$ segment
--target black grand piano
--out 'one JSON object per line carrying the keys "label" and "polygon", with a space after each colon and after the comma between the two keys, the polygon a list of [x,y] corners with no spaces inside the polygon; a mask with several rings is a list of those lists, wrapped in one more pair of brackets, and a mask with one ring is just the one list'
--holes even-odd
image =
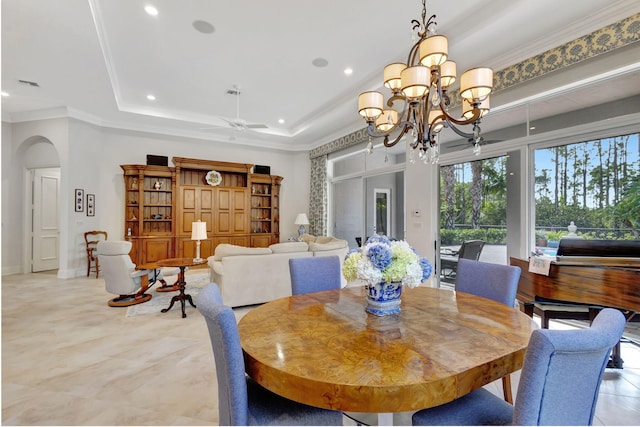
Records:
{"label": "black grand piano", "polygon": [[[552,261],[548,276],[529,272],[529,261],[511,257],[509,264],[519,266],[522,270],[516,298],[520,301],[522,310],[532,317],[535,304],[546,303],[559,303],[565,305],[580,305],[587,306],[594,310],[605,307],[621,309],[629,322],[640,309],[640,240],[625,241],[572,239],[562,239],[559,245],[556,261]],[[610,366],[617,368],[622,368],[619,343],[614,350]]]}

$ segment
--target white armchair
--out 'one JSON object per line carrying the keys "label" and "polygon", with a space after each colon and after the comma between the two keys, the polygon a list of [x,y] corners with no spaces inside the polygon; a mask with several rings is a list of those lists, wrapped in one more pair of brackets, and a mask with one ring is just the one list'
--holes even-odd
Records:
{"label": "white armchair", "polygon": [[136,270],[136,266],[131,260],[129,254],[132,244],[127,241],[110,241],[106,240],[98,243],[97,248],[97,253],[105,282],[105,287],[107,292],[118,295],[109,301],[108,305],[112,307],[118,307],[134,305],[148,301],[153,297],[145,292],[149,287],[149,281],[162,280],[162,270]]}

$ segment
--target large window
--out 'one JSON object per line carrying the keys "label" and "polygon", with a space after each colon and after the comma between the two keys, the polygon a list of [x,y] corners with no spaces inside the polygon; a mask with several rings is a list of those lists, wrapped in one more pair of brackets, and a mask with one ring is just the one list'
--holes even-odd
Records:
{"label": "large window", "polygon": [[552,253],[561,238],[569,233],[568,228],[572,221],[578,228],[578,235],[588,239],[638,239],[640,230],[640,150],[638,134],[631,134],[609,138],[535,150],[535,198],[536,216],[535,221],[537,250],[547,253]]}

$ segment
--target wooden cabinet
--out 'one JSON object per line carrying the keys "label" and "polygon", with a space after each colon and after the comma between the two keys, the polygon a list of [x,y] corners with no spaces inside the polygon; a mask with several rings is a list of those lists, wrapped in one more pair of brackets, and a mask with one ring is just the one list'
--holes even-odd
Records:
{"label": "wooden cabinet", "polygon": [[124,233],[126,239],[132,242],[132,248],[130,255],[133,262],[137,264],[154,261],[158,259],[167,258],[166,254],[172,255],[172,237],[174,233],[174,206],[175,174],[173,168],[147,165],[120,165],[124,173],[125,195],[125,210]]}
{"label": "wooden cabinet", "polygon": [[192,223],[199,220],[207,223],[207,239],[201,241],[200,254],[203,259],[213,254],[217,245],[226,243],[243,246],[266,247],[279,241],[279,199],[282,177],[250,173],[253,165],[247,164],[173,157],[174,167],[139,165],[120,165],[124,172],[125,196],[125,238],[132,242],[131,258],[137,264],[175,257],[195,257],[196,242],[191,240]]}
{"label": "wooden cabinet", "polygon": [[279,204],[280,186],[282,178],[278,176],[265,175],[259,174],[250,174],[251,196],[250,200],[251,208],[251,218],[250,229],[252,234],[251,238],[252,246],[261,247],[269,246],[270,244],[279,242]]}

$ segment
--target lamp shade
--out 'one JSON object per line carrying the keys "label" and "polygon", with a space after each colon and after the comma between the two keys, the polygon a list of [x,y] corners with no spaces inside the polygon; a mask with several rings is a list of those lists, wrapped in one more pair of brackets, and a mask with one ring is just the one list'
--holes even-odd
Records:
{"label": "lamp shade", "polygon": [[382,112],[383,108],[383,96],[380,92],[370,91],[368,92],[364,92],[359,95],[358,102],[358,108],[359,112],[366,120],[371,121],[375,120]]}
{"label": "lamp shade", "polygon": [[206,222],[196,221],[198,222],[192,222],[192,231],[191,240],[205,240],[207,239],[207,235]]}
{"label": "lamp shade", "polygon": [[381,115],[377,118],[375,123],[376,125],[376,129],[383,131],[387,131],[393,128],[398,122],[398,112],[392,109],[385,109]]}
{"label": "lamp shade", "polygon": [[[462,105],[463,117],[466,119],[470,119],[473,115],[473,106],[467,99],[463,98],[462,101]],[[488,96],[480,102],[478,107],[480,111],[480,118],[484,116],[485,114],[489,112],[490,108],[490,96]]]}
{"label": "lamp shade", "polygon": [[294,224],[297,225],[308,225],[309,223],[309,221],[306,214],[304,213],[299,213],[296,218]]}
{"label": "lamp shade", "polygon": [[386,66],[383,73],[384,77],[384,85],[388,88],[395,92],[400,90],[401,86],[401,73],[407,66],[403,63],[393,63]]}
{"label": "lamp shade", "polygon": [[420,44],[419,47],[420,63],[427,67],[438,66],[443,64],[447,60],[448,54],[448,41],[446,37],[442,35],[436,35],[425,38]]}
{"label": "lamp shade", "polygon": [[428,123],[433,133],[437,133],[444,128],[443,115],[442,111],[439,109],[433,109],[429,112],[428,119]]}
{"label": "lamp shade", "polygon": [[416,99],[421,97],[428,92],[430,85],[430,70],[428,67],[420,66],[412,66],[404,69],[401,73],[401,81],[402,91],[405,96],[411,99]]}
{"label": "lamp shade", "polygon": [[442,89],[448,88],[448,87],[455,82],[456,78],[456,62],[448,60],[442,64],[440,68],[441,84]]}
{"label": "lamp shade", "polygon": [[482,100],[488,96],[491,92],[493,87],[493,70],[490,68],[474,68],[467,71],[461,75],[460,84],[460,97],[472,100]]}

